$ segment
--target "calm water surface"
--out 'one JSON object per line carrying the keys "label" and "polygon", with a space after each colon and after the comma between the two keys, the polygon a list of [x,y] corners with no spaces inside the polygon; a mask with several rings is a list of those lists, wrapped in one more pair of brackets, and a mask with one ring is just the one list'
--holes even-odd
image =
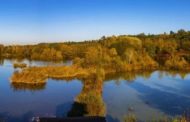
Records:
{"label": "calm water surface", "polygon": [[[102,98],[105,104],[106,112],[106,118],[108,122],[122,122],[126,116],[131,115],[135,115],[139,120],[146,121],[154,119],[161,118],[164,116],[172,116],[181,115],[190,110],[190,74],[186,73],[171,73],[156,71],[151,73],[150,72],[144,73],[126,73],[119,76],[111,76],[107,77],[105,81],[101,85],[100,90],[102,90]],[[12,66],[12,61],[6,60],[0,64],[0,121],[2,120],[6,122],[24,122],[31,121],[32,117],[40,116],[53,117],[66,117],[68,113],[71,109],[75,99],[79,94],[84,94],[85,85],[84,81],[77,80],[77,79],[69,81],[49,79],[47,83],[41,86],[24,86],[12,85],[9,80],[11,76],[15,70]],[[30,62],[31,65],[43,66],[48,64],[41,62]],[[57,65],[70,65],[70,63],[66,64],[54,64]],[[93,86],[94,84],[90,85]]]}

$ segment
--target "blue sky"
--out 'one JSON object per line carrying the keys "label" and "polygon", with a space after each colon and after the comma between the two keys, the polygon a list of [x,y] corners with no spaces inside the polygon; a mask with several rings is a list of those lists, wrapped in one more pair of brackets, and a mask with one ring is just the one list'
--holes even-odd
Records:
{"label": "blue sky", "polygon": [[69,41],[67,40],[76,41],[93,39],[97,39],[104,35],[109,36],[109,35],[132,34],[137,34],[142,32],[149,33],[161,33],[168,32],[171,30],[175,31],[182,28],[190,31],[190,0],[0,0],[0,43],[9,44],[23,44],[45,42],[50,42]]}

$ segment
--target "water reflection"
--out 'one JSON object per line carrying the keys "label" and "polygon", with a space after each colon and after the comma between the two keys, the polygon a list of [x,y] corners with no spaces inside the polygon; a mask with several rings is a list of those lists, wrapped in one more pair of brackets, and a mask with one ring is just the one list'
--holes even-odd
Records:
{"label": "water reflection", "polygon": [[190,90],[190,75],[188,75],[188,72],[181,72],[181,73],[174,71],[165,72],[163,71],[157,71],[150,73],[145,73],[148,75],[140,75],[137,77],[132,74],[133,83],[131,80],[131,76],[123,78],[123,75],[119,78],[113,79],[115,80],[108,79],[109,82],[105,82],[104,87],[104,92],[103,96],[105,100],[107,107],[107,114],[108,112],[107,119],[111,122],[115,122],[122,121],[128,115],[135,115],[138,120],[145,121],[152,121],[156,119],[160,120],[166,117],[170,117],[179,115],[183,115],[183,113],[189,111],[190,107],[190,98],[189,94]]}
{"label": "water reflection", "polygon": [[3,65],[4,64],[4,60],[0,58],[0,65]]}
{"label": "water reflection", "polygon": [[181,71],[173,70],[169,70],[167,71],[161,71],[157,72],[159,73],[159,78],[162,79],[162,78],[167,76],[168,77],[173,77],[174,78],[180,76],[181,79],[185,79],[186,77],[190,72],[188,71]]}
{"label": "water reflection", "polygon": [[30,112],[27,112],[23,115],[19,117],[14,117],[12,116],[8,113],[0,113],[0,122],[32,122],[32,119],[28,119],[30,118],[35,115],[33,114],[35,113],[28,111]]}
{"label": "water reflection", "polygon": [[32,60],[30,61],[26,59],[24,59],[19,61],[17,60],[13,60],[13,62],[18,62],[27,64],[29,66],[61,66],[65,65],[68,66],[72,65],[72,61],[60,61],[56,62],[46,61],[36,61]]}
{"label": "water reflection", "polygon": [[[120,73],[110,74],[106,75],[105,80],[105,81],[116,80],[114,81],[119,82],[121,80],[126,80],[128,82],[132,82],[141,77],[145,80],[149,79],[153,76],[151,75],[156,71],[136,71],[132,72],[126,72]],[[185,79],[188,74],[190,74],[190,72],[188,71],[179,71],[175,70],[177,71],[172,70],[164,71],[159,70],[157,73],[160,75],[158,75],[160,79],[161,79],[165,77],[171,77],[175,78],[179,76],[180,76],[181,79]]]}
{"label": "water reflection", "polygon": [[14,91],[24,91],[28,90],[33,91],[37,91],[42,90],[46,88],[46,83],[35,84],[31,84],[19,83],[11,83],[11,89],[12,87]]}
{"label": "water reflection", "polygon": [[[160,111],[160,110],[150,107],[148,101],[143,101],[143,100],[139,98],[139,96],[141,93],[130,87],[131,83],[130,84],[126,84],[126,81],[124,80],[121,81],[119,85],[115,84],[115,80],[108,82],[105,83],[104,88],[104,93],[103,97],[104,97],[107,108],[107,112],[109,116],[107,116],[109,122],[122,121],[123,121],[124,117],[130,115],[130,114],[134,114],[138,120],[149,121],[154,118],[155,119],[157,119],[163,116],[165,114]],[[112,118],[109,117],[111,116]]]}
{"label": "water reflection", "polygon": [[0,65],[4,65],[4,63],[11,62],[11,65],[15,63],[24,63],[28,65],[26,66],[64,66],[62,65],[69,66],[73,64],[73,62],[71,60],[65,61],[51,62],[53,61],[39,61],[24,59],[0,59]]}
{"label": "water reflection", "polygon": [[[73,79],[61,80],[49,79],[46,84],[35,85],[17,84],[12,84],[9,82],[9,78],[15,70],[12,67],[11,61],[5,61],[3,66],[0,66],[0,71],[1,77],[0,88],[2,92],[0,92],[0,118],[9,122],[26,121],[30,119],[34,116],[42,116],[49,117],[53,116],[62,117],[85,116],[106,116],[108,122],[118,122],[123,121],[129,115],[134,115],[138,120],[145,121],[149,121],[162,118],[166,116],[170,117],[172,116],[181,115],[190,108],[190,76],[188,72],[170,71],[157,71],[135,72],[130,72],[106,75],[104,80],[96,80],[99,78],[90,78],[77,80]],[[37,91],[39,92],[32,92]]]}
{"label": "water reflection", "polygon": [[119,83],[120,80],[127,80],[128,82],[132,82],[139,77],[144,77],[142,78],[147,79],[151,77],[152,72],[155,72],[153,71],[140,71],[136,72],[126,72],[120,73],[110,74],[106,75],[105,79],[105,83],[107,81],[114,80]]}
{"label": "water reflection", "polygon": [[[106,116],[109,122],[122,121],[131,115],[135,115],[139,120],[146,121],[150,121],[154,119],[161,119],[166,116],[170,117],[171,116],[181,115],[184,111],[188,110],[188,106],[190,103],[190,96],[188,96],[187,92],[189,87],[184,87],[183,85],[183,90],[187,90],[183,94],[178,87],[182,87],[180,82],[178,80],[185,82],[188,72],[184,72],[168,71],[148,71],[146,72],[129,72],[125,73],[113,74],[106,75],[105,80],[97,80],[98,78],[79,79],[83,86],[81,91],[75,98],[74,103],[70,102],[57,106],[57,112],[56,116],[63,117],[94,116]],[[44,89],[46,84],[38,85],[32,85],[34,86],[23,84],[12,84],[12,87],[16,90],[31,90],[31,91]],[[187,86],[190,84],[186,83],[182,84]],[[102,94],[104,88],[104,96]],[[108,105],[106,109],[105,103]],[[66,82],[70,82],[71,79]]]}
{"label": "water reflection", "polygon": [[[190,96],[185,96],[182,94],[175,94],[175,92],[162,91],[162,90],[152,88],[145,85],[139,84],[138,83],[132,86],[132,87],[141,94],[139,96],[140,99],[145,102],[147,101],[148,102],[150,107],[158,109],[165,113],[167,115],[175,116],[176,115],[180,115],[184,113],[184,112],[189,110],[190,108]],[[156,93],[156,97],[155,95]]]}

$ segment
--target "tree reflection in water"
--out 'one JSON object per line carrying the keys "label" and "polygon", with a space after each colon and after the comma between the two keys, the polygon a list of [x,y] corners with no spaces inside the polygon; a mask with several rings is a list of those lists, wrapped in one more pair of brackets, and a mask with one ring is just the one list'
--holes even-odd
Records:
{"label": "tree reflection in water", "polygon": [[130,82],[134,81],[135,80],[139,77],[141,77],[145,79],[146,79],[150,78],[152,73],[154,72],[152,71],[137,71],[139,72],[135,71],[133,72],[129,72],[115,73],[106,75],[105,80],[103,81],[108,81],[113,80],[118,81],[122,79],[127,81]]}
{"label": "tree reflection in water", "polygon": [[0,65],[3,65],[4,63],[4,59],[0,58]]}
{"label": "tree reflection in water", "polygon": [[[90,116],[98,116],[105,117],[106,115],[106,106],[103,100],[102,94],[103,88],[103,83],[112,80],[119,81],[122,79],[128,81],[126,82],[131,82],[135,80],[140,77],[146,79],[150,78],[154,71],[140,71],[138,72],[129,72],[112,74],[106,75],[106,76],[101,73],[97,75],[96,75],[92,78],[80,79],[83,85],[81,92],[77,95],[74,102],[71,107],[68,113],[66,112],[64,113],[67,113],[67,117],[71,117]],[[25,84],[15,83],[11,83],[11,87],[15,90],[32,90],[30,91],[42,90],[46,88],[46,83],[42,84]],[[180,76],[181,78],[185,78],[185,77],[189,72],[169,71],[158,71],[160,79],[161,78],[165,76],[169,76],[173,77]],[[61,79],[63,80],[67,80],[67,83],[68,81],[73,79]]]}
{"label": "tree reflection in water", "polygon": [[13,88],[13,90],[17,91],[21,90],[26,91],[24,90],[37,91],[42,90],[46,88],[46,83],[35,84],[31,84],[19,83],[11,83],[11,88]]}

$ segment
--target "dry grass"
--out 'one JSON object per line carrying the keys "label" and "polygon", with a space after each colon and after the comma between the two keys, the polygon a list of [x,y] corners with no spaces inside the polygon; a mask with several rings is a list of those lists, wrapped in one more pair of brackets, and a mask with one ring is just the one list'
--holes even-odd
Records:
{"label": "dry grass", "polygon": [[14,63],[13,66],[15,68],[23,68],[27,67],[27,64],[23,63]]}
{"label": "dry grass", "polygon": [[85,69],[80,67],[74,66],[48,66],[44,67],[29,67],[19,72],[15,72],[12,76],[11,78],[11,82],[16,83],[26,83],[30,84],[41,83],[45,83],[48,78],[62,79],[75,78],[85,78],[90,76],[91,75],[95,74],[95,72],[96,72],[94,68],[85,68]]}

